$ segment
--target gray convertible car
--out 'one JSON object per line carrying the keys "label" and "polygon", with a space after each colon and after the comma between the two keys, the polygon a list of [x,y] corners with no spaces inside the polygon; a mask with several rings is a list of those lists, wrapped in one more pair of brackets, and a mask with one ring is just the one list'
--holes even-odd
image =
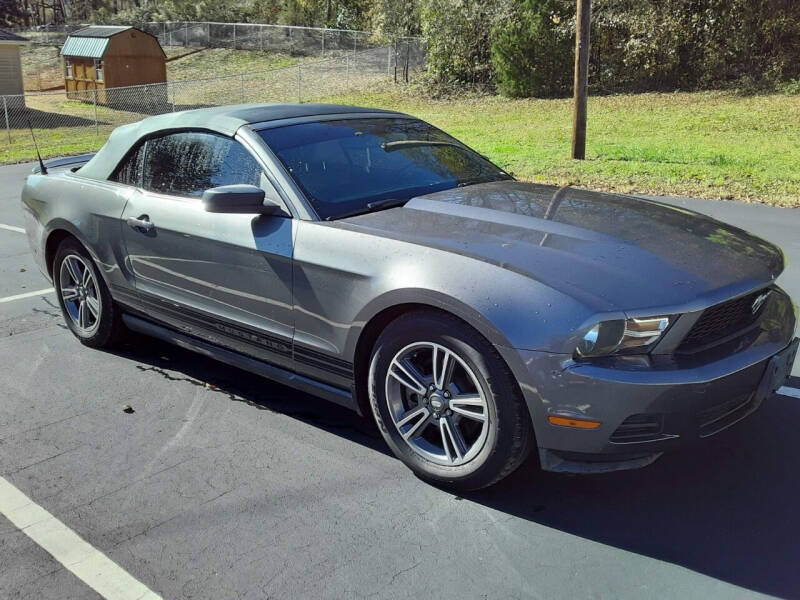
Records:
{"label": "gray convertible car", "polygon": [[53,280],[68,328],[87,346],[107,347],[131,330],[154,336],[373,416],[391,451],[423,479],[462,490],[488,486],[512,472],[534,450],[544,470],[589,473],[645,466],[670,449],[714,435],[749,415],[787,379],[797,350],[795,306],[775,282],[785,265],[780,249],[744,231],[687,210],[637,198],[519,182],[484,157],[433,126],[402,113],[355,107],[304,104],[236,106],[194,110],[152,117],[116,129],[97,155],[50,162],[28,178],[22,197],[29,240],[42,270]]}

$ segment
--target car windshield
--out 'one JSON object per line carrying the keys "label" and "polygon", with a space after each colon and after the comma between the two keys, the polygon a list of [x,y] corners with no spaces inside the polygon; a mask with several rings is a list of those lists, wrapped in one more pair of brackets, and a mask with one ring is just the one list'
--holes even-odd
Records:
{"label": "car windshield", "polygon": [[270,128],[258,132],[287,169],[322,219],[333,219],[398,205],[415,196],[465,185],[511,178],[508,174],[480,155],[438,129],[422,121],[405,118],[371,118],[367,119],[346,119],[307,123]]}

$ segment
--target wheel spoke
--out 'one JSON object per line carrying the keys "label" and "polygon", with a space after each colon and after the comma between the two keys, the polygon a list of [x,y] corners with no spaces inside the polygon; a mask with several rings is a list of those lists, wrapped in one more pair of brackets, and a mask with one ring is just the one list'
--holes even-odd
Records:
{"label": "wheel spoke", "polygon": [[[403,416],[401,420],[397,422],[397,426],[401,431],[401,433],[406,440],[414,436],[417,431],[421,432],[423,428],[430,420],[430,412],[427,407],[423,406],[409,411]],[[411,427],[406,432],[402,432],[402,427],[410,423],[412,423]]]}
{"label": "wheel spoke", "polygon": [[441,390],[445,389],[450,383],[455,362],[450,351],[442,347],[434,346],[433,351],[433,371],[434,385]]}
{"label": "wheel spoke", "polygon": [[425,395],[427,390],[420,375],[413,366],[406,364],[405,365],[395,358],[391,364],[388,373],[403,385],[419,395]]}
{"label": "wheel spoke", "polygon": [[91,296],[87,296],[85,302],[90,313],[93,318],[97,320],[99,316],[99,302],[96,298]]}
{"label": "wheel spoke", "polygon": [[78,298],[78,294],[77,290],[73,287],[69,287],[67,288],[62,288],[61,292],[62,294],[62,299],[65,301],[73,301]]}
{"label": "wheel spoke", "polygon": [[439,422],[443,448],[449,461],[461,460],[466,452],[466,444],[457,426],[448,418],[442,418]]}
{"label": "wheel spoke", "polygon": [[449,400],[449,408],[455,413],[484,423],[488,419],[485,409],[485,405],[483,400],[479,394],[466,394],[455,396]]}
{"label": "wheel spoke", "polygon": [[80,285],[82,282],[82,277],[78,263],[71,257],[67,257],[64,262],[65,266],[66,264],[68,274],[76,285]]}
{"label": "wheel spoke", "polygon": [[88,327],[87,322],[87,315],[86,302],[82,300],[79,304],[78,313],[78,323],[80,327],[84,329]]}
{"label": "wheel spoke", "polygon": [[85,265],[82,280],[82,285],[88,288],[93,284],[91,270]]}

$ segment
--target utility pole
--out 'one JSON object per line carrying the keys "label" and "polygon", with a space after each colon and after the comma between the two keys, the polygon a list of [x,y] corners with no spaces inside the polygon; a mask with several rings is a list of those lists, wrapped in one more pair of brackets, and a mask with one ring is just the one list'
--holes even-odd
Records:
{"label": "utility pole", "polygon": [[588,77],[590,37],[591,0],[577,0],[575,61],[574,78],[574,105],[572,151],[572,159],[585,159],[585,154],[587,111]]}

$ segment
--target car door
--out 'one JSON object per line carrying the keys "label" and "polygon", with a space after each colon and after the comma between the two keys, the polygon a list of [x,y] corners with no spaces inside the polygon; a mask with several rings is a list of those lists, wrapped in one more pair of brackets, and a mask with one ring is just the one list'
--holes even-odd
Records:
{"label": "car door", "polygon": [[281,200],[258,161],[240,141],[208,132],[184,131],[148,139],[142,149],[140,186],[130,198],[122,216],[127,265],[135,284],[136,298],[132,300],[146,317],[215,343],[282,366],[292,366],[292,292],[293,221],[290,216],[207,213],[200,198],[204,189],[238,183],[248,183],[261,186],[269,198]]}

